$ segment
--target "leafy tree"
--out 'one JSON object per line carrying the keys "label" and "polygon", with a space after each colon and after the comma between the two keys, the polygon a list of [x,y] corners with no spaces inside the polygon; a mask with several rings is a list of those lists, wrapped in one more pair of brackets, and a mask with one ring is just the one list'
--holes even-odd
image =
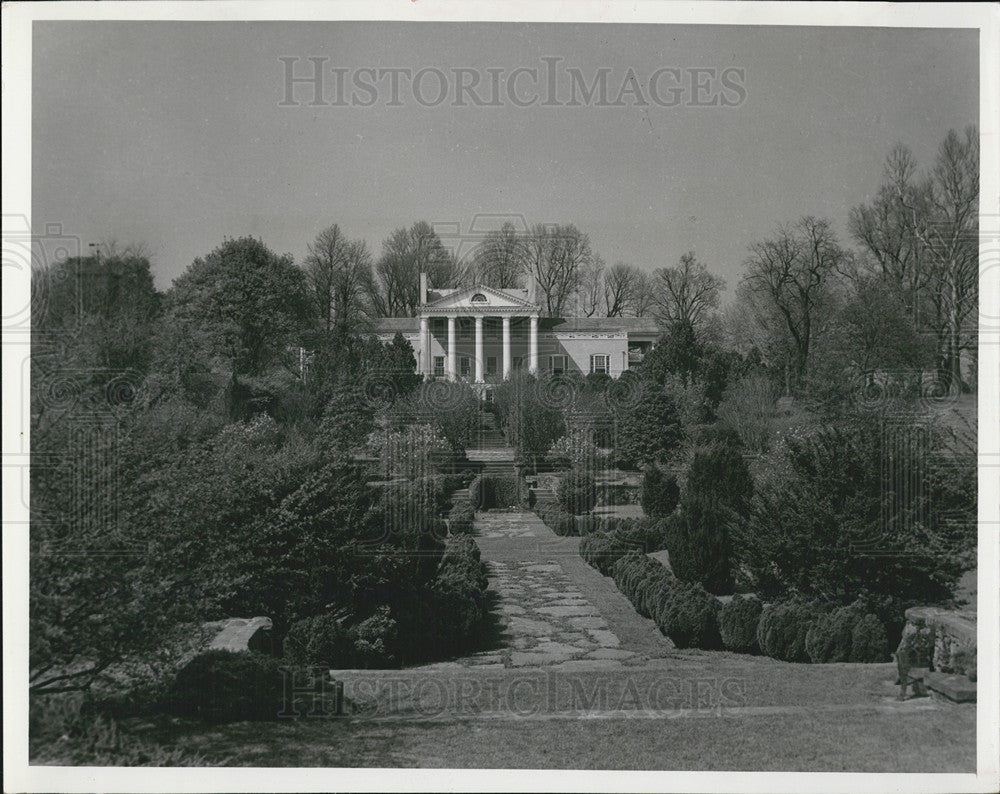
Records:
{"label": "leafy tree", "polygon": [[626,467],[640,468],[651,463],[665,463],[678,448],[683,438],[678,408],[673,398],[651,379],[626,373],[621,379],[628,378],[624,387],[630,390],[630,398],[615,406],[614,415],[616,420],[617,434],[616,454],[619,464]]}
{"label": "leafy tree", "polygon": [[533,463],[544,454],[565,431],[565,420],[563,414],[563,397],[576,392],[572,387],[553,377],[542,374],[537,377],[529,373],[516,372],[511,378],[500,383],[494,391],[494,402],[500,423],[508,442],[515,447],[520,455]]}
{"label": "leafy tree", "polygon": [[117,373],[130,370],[141,375],[147,371],[151,359],[154,323],[160,312],[162,296],[155,289],[148,258],[135,250],[97,250],[94,256],[70,258],[32,272],[33,313],[31,325],[41,340],[57,336],[65,351],[66,365],[78,371],[89,370],[93,375],[106,381]]}
{"label": "leafy tree", "polygon": [[367,400],[361,385],[355,383],[336,387],[324,411],[318,434],[321,442],[340,452],[346,452],[363,444],[370,433],[374,431],[375,423],[375,410],[371,402]]}
{"label": "leafy tree", "polygon": [[645,470],[642,485],[641,502],[644,513],[651,518],[662,518],[671,514],[678,505],[680,492],[676,479],[672,474],[666,475],[657,465],[648,465]]}
{"label": "leafy tree", "polygon": [[969,497],[975,477],[975,454],[961,449],[942,430],[917,423],[901,425],[872,416],[863,416],[851,424],[821,430],[802,439],[786,438],[783,456],[787,475],[763,481],[753,498],[749,519],[736,540],[738,556],[754,577],[759,592],[770,595],[792,590],[846,605],[862,594],[924,600],[947,597],[975,549],[975,499]]}
{"label": "leafy tree", "polygon": [[465,382],[427,381],[421,385],[416,394],[417,413],[421,420],[428,422],[445,438],[453,451],[459,454],[470,446],[478,433],[480,424],[480,407],[479,398],[472,386]]}
{"label": "leafy tree", "polygon": [[679,516],[670,519],[666,536],[671,566],[676,576],[683,581],[700,583],[710,592],[716,594],[732,593],[733,587],[732,543],[730,537],[731,514],[718,502],[692,493],[684,498]]}
{"label": "leafy tree", "polygon": [[175,282],[168,296],[172,322],[189,324],[199,332],[203,344],[209,352],[226,360],[235,386],[238,374],[258,374],[291,344],[297,341],[309,314],[305,281],[302,271],[295,267],[290,256],[277,256],[260,241],[248,236],[227,241],[205,257],[197,259]]}
{"label": "leafy tree", "polygon": [[640,365],[640,371],[661,384],[665,383],[670,374],[677,374],[685,385],[692,382],[699,371],[704,350],[697,338],[694,327],[687,321],[680,320],[671,322],[655,347],[644,358]]}

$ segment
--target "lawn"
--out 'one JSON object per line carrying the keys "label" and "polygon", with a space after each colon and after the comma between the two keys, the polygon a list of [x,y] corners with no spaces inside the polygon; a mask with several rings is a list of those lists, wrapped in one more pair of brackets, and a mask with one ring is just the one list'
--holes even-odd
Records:
{"label": "lawn", "polygon": [[302,716],[273,723],[243,723],[221,726],[175,721],[131,726],[164,746],[198,752],[213,764],[249,766],[370,766],[720,770],[967,772],[975,770],[976,707],[949,703],[936,697],[897,701],[891,664],[792,665],[766,658],[697,651],[678,651],[634,669],[586,672],[506,670],[443,674],[417,670],[360,672],[346,676],[345,690],[363,711],[349,716]]}

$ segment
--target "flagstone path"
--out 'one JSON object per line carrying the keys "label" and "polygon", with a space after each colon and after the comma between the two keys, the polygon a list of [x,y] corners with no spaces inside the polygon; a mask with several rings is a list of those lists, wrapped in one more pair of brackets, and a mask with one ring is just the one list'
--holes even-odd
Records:
{"label": "flagstone path", "polygon": [[480,668],[484,669],[539,668],[576,671],[626,669],[666,655],[674,646],[651,622],[639,616],[613,583],[585,563],[579,555],[579,538],[563,538],[555,535],[535,514],[528,512],[478,513],[475,522],[476,541],[490,572],[490,589],[495,595],[495,613],[500,631],[494,648],[459,660],[428,666],[437,669]]}

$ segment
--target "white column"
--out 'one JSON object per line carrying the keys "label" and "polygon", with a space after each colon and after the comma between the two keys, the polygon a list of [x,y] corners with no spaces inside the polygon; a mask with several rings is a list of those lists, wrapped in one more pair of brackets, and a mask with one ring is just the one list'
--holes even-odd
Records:
{"label": "white column", "polygon": [[510,317],[506,315],[502,317],[502,334],[503,356],[503,367],[502,374],[504,379],[510,378],[512,366],[511,343]]}
{"label": "white column", "polygon": [[447,320],[448,324],[448,340],[447,363],[447,376],[449,380],[456,380],[457,374],[457,369],[456,318],[450,315]]}
{"label": "white column", "polygon": [[483,334],[483,318],[480,314],[475,317],[475,380],[480,383],[484,381],[484,357]]}
{"label": "white column", "polygon": [[429,329],[429,318],[420,316],[419,358],[419,370],[426,380],[432,374],[432,370],[430,358]]}
{"label": "white column", "polygon": [[537,373],[538,369],[538,317],[534,315],[530,317],[529,359],[529,371],[532,373]]}

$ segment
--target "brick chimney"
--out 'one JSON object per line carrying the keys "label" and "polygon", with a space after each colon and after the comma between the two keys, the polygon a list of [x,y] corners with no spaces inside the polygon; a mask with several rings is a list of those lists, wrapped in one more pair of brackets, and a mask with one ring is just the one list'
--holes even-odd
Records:
{"label": "brick chimney", "polygon": [[428,280],[426,272],[420,272],[419,279],[419,303],[422,305],[427,303]]}
{"label": "brick chimney", "polygon": [[533,275],[529,272],[526,277],[526,284],[528,295],[528,300],[531,304],[536,302],[536,281]]}

